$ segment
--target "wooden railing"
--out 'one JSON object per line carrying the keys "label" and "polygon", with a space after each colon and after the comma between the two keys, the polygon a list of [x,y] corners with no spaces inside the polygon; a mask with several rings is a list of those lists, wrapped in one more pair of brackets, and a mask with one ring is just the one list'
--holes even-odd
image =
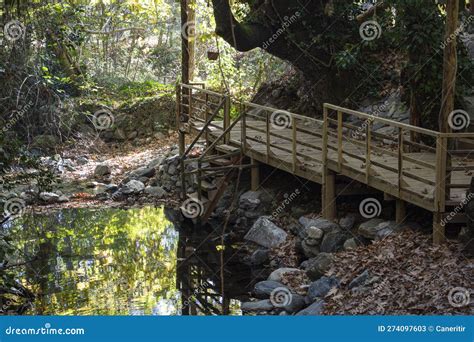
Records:
{"label": "wooden railing", "polygon": [[[219,142],[240,144],[244,154],[256,152],[264,155],[264,162],[271,163],[277,153],[294,173],[309,163],[316,166],[311,170],[319,170],[319,174],[314,179],[318,182],[325,170],[332,170],[385,192],[395,197],[415,204],[434,212],[444,212],[446,205],[451,203],[451,196],[456,192],[469,188],[469,182],[461,174],[474,171],[474,150],[453,148],[466,141],[474,145],[474,133],[442,133],[329,104],[323,104],[323,120],[316,119],[249,102],[235,100],[229,95],[215,92],[189,85],[182,85],[181,113],[187,112],[194,122],[200,122],[204,128],[206,141],[211,141],[211,149]],[[231,130],[239,126],[241,130],[240,138],[231,141]],[[231,120],[231,108],[238,113],[237,119]],[[208,132],[211,127],[217,132],[211,140]],[[216,140],[216,134],[221,137]]]}

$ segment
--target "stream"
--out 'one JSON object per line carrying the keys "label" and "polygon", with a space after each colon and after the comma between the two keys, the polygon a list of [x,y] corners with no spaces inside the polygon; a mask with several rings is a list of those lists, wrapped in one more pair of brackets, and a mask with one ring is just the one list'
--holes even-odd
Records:
{"label": "stream", "polygon": [[[172,224],[164,208],[145,207],[138,209],[103,209],[99,210],[81,209],[66,209],[45,214],[26,214],[1,228],[3,234],[9,237],[23,260],[30,260],[26,264],[10,269],[17,281],[33,292],[35,296],[25,314],[32,315],[240,315],[240,301],[246,300],[251,287],[250,268],[239,261],[234,245],[220,246],[220,237],[210,228],[181,224]],[[221,253],[224,257],[224,280],[221,276]]]}

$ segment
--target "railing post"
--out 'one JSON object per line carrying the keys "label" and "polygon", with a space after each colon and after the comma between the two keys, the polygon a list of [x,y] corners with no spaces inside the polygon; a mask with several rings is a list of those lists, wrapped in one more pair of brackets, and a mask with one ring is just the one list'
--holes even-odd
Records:
{"label": "railing post", "polygon": [[442,225],[442,216],[445,211],[446,193],[446,172],[447,150],[447,146],[446,139],[443,135],[439,134],[436,140],[436,162],[434,203],[433,224],[433,244],[442,244],[445,240],[445,228],[443,223]]}
{"label": "railing post", "polygon": [[185,152],[185,134],[180,128],[178,132],[179,136],[179,146],[180,162],[181,182],[181,186],[182,198],[183,200],[186,196],[186,186],[185,181],[186,183],[185,168],[184,156]]}
{"label": "railing post", "polygon": [[[230,119],[231,103],[230,96],[228,95],[225,96],[224,111],[224,123],[223,123],[224,130],[225,132],[230,125]],[[227,144],[230,142],[231,132],[229,132],[225,135],[224,139],[224,143]]]}
{"label": "railing post", "polygon": [[296,120],[295,116],[291,115],[292,121],[292,168],[294,174],[296,172],[297,164],[297,133]]}
{"label": "railing post", "polygon": [[[205,96],[205,122],[207,123],[209,120],[209,108],[208,104],[209,100],[209,94],[206,93]],[[209,133],[207,128],[206,127],[205,136],[206,145],[208,145],[209,141]]]}
{"label": "railing post", "polygon": [[179,132],[180,127],[181,117],[181,92],[182,92],[180,84],[177,84],[176,87],[176,128]]}
{"label": "railing post", "polygon": [[322,212],[323,218],[330,220],[334,220],[336,216],[336,207],[335,178],[335,174],[328,167],[328,109],[324,106],[323,110],[324,114],[323,132],[322,161]]}
{"label": "railing post", "polygon": [[337,113],[338,127],[338,131],[337,129],[338,135],[338,168],[340,173],[342,170],[343,157],[342,153],[343,143],[342,139],[343,139],[342,131],[343,127],[342,122],[342,113],[343,112],[339,111]]}
{"label": "railing post", "polygon": [[403,185],[403,155],[404,143],[403,132],[403,128],[399,128],[398,137],[398,196],[400,199]]}
{"label": "railing post", "polygon": [[371,141],[372,121],[368,120],[366,127],[366,184],[369,185],[370,179],[371,156]]}
{"label": "railing post", "polygon": [[198,177],[197,181],[197,185],[198,189],[197,188],[198,196],[198,200],[201,201],[202,201],[202,167],[201,158],[199,158],[198,161],[198,168],[197,177]]}
{"label": "railing post", "polygon": [[266,113],[266,160],[267,164],[269,163],[270,153],[270,143],[271,145],[270,136],[270,118],[269,113],[268,111],[264,112]]}
{"label": "railing post", "polygon": [[241,147],[244,154],[247,152],[246,135],[247,137],[246,130],[246,110],[245,105],[244,105],[241,116]]}

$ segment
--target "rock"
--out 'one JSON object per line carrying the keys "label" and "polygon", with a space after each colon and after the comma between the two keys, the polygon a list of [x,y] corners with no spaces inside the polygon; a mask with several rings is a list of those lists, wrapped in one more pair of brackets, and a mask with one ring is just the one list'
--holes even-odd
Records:
{"label": "rock", "polygon": [[340,227],[344,230],[350,230],[353,228],[356,221],[356,216],[352,214],[350,214],[340,219],[339,224]]}
{"label": "rock", "polygon": [[369,277],[369,273],[368,270],[365,270],[365,271],[351,281],[348,286],[349,289],[355,288],[365,284]]}
{"label": "rock", "polygon": [[144,189],[145,193],[153,197],[162,198],[166,197],[168,193],[168,192],[163,189],[162,187],[158,186],[149,186]]}
{"label": "rock", "polygon": [[269,298],[272,292],[273,291],[277,288],[285,288],[287,287],[279,282],[270,280],[265,280],[267,281],[261,281],[254,285],[254,293],[257,298]]}
{"label": "rock", "polygon": [[174,164],[170,164],[172,165],[169,165],[167,172],[170,175],[176,175],[177,173],[177,166]]}
{"label": "rock", "polygon": [[298,312],[296,315],[302,316],[309,315],[321,315],[323,311],[325,303],[323,300],[320,300],[315,302],[308,307]]}
{"label": "rock", "polygon": [[127,139],[129,140],[133,140],[134,139],[138,136],[138,132],[137,131],[133,131],[131,132],[127,135]]}
{"label": "rock", "polygon": [[274,306],[273,305],[269,299],[265,299],[267,300],[263,300],[254,302],[245,302],[241,304],[241,310],[245,312],[254,311],[269,311],[273,310]]}
{"label": "rock", "polygon": [[324,232],[322,229],[312,226],[306,229],[307,238],[309,239],[318,240],[318,241],[322,239],[324,234]]}
{"label": "rock", "polygon": [[113,139],[119,141],[125,141],[126,139],[126,135],[123,129],[119,128],[118,128],[114,131],[113,135]]}
{"label": "rock", "polygon": [[392,221],[385,221],[381,219],[372,219],[368,221],[361,224],[358,229],[358,233],[362,236],[371,240],[380,240],[398,230],[399,226],[396,222]]}
{"label": "rock", "polygon": [[94,177],[98,179],[102,179],[109,176],[111,173],[110,167],[104,164],[100,164],[102,165],[97,165],[94,172]]}
{"label": "rock", "polygon": [[288,273],[297,273],[301,272],[301,270],[296,268],[280,268],[272,272],[268,278],[269,281],[281,282],[284,275]]}
{"label": "rock", "polygon": [[255,266],[259,266],[264,264],[268,262],[270,258],[270,251],[266,249],[258,249],[260,250],[256,250],[251,256],[250,259],[251,265]]}
{"label": "rock", "polygon": [[319,244],[312,245],[308,245],[307,240],[308,239],[306,239],[301,242],[301,247],[305,256],[308,258],[312,258],[316,256],[320,253],[320,249]]}
{"label": "rock", "polygon": [[315,219],[310,219],[303,216],[299,218],[299,223],[305,227],[305,229],[312,227],[318,228],[322,230],[326,233],[331,231],[335,229],[339,229],[339,225],[335,223],[328,220],[319,218]]}
{"label": "rock", "polygon": [[153,177],[156,173],[156,172],[155,168],[143,167],[142,167],[131,172],[130,177],[132,179],[139,179],[143,177],[149,178]]}
{"label": "rock", "polygon": [[343,247],[344,251],[346,251],[357,248],[358,246],[357,242],[355,238],[351,238],[347,240],[344,243]]}
{"label": "rock", "polygon": [[162,164],[164,160],[164,158],[163,157],[159,157],[157,158],[152,160],[147,166],[149,168],[156,168]]}
{"label": "rock", "polygon": [[60,197],[59,195],[58,202],[61,203],[65,203],[69,202],[70,199],[65,195],[61,195]]}
{"label": "rock", "polygon": [[337,252],[341,250],[342,250],[344,244],[347,238],[347,236],[345,232],[339,230],[335,230],[326,234],[325,235],[322,242],[321,241],[320,250],[321,252],[330,253]]}
{"label": "rock", "polygon": [[130,180],[122,189],[122,193],[126,195],[133,194],[137,194],[141,192],[145,189],[145,185],[141,182],[136,180]]}
{"label": "rock", "polygon": [[309,302],[313,302],[319,298],[324,298],[329,292],[332,288],[341,286],[338,279],[334,277],[326,277],[324,276],[316,281],[310,284],[307,295]]}
{"label": "rock", "polygon": [[248,191],[246,192],[240,196],[239,201],[239,206],[241,209],[248,210],[254,210],[259,206],[261,202],[260,197],[261,196],[261,192],[255,191]]}
{"label": "rock", "polygon": [[47,203],[56,203],[59,201],[60,197],[59,195],[51,192],[42,192],[39,194],[39,198],[43,201]]}
{"label": "rock", "polygon": [[161,132],[157,132],[153,135],[155,139],[162,140],[166,139],[166,135]]}
{"label": "rock", "polygon": [[314,258],[308,260],[302,263],[301,266],[306,272],[309,278],[314,281],[322,277],[330,268],[333,261],[333,255],[326,253],[321,253]]}
{"label": "rock", "polygon": [[109,184],[105,186],[105,190],[106,192],[110,192],[112,193],[118,190],[118,186],[115,184]]}
{"label": "rock", "polygon": [[276,247],[280,245],[285,241],[287,237],[287,233],[282,229],[277,226],[266,217],[262,216],[255,222],[249,232],[245,235],[244,239],[250,241],[254,242],[264,247],[268,248],[272,248]]}
{"label": "rock", "polygon": [[75,159],[77,160],[75,160],[78,165],[85,165],[89,163],[89,159],[88,161],[87,157],[83,156],[80,156]]}
{"label": "rock", "polygon": [[283,312],[294,313],[300,311],[306,304],[305,298],[302,296],[298,294],[291,294],[290,298],[290,302],[282,307],[281,308],[285,311]]}

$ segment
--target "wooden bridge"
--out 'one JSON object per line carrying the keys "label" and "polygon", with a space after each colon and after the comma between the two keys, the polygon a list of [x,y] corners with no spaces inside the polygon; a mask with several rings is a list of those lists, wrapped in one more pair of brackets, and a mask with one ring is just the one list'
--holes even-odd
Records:
{"label": "wooden bridge", "polygon": [[[216,202],[229,180],[224,177],[220,187],[204,199],[202,192],[208,184],[204,181],[210,172],[225,172],[241,163],[243,157],[249,157],[252,163],[247,165],[252,171],[252,188],[258,188],[258,164],[263,163],[315,182],[322,184],[322,215],[328,219],[336,219],[336,197],[335,182],[337,175],[342,175],[380,191],[396,200],[396,219],[398,223],[404,220],[406,202],[433,212],[433,236],[436,243],[444,241],[444,216],[456,207],[462,208],[466,200],[466,192],[474,172],[474,133],[441,133],[329,104],[324,105],[324,118],[320,120],[248,102],[235,101],[228,95],[206,90],[202,84],[187,85],[181,84],[178,90],[177,113],[180,124],[180,143],[183,167],[195,142],[204,137],[208,147],[198,159],[198,170],[191,172],[197,175],[198,194],[188,196],[199,201],[212,202]],[[190,134],[195,137],[189,148],[185,149],[185,134]],[[213,168],[202,165],[209,162],[218,165]],[[187,174],[183,172],[183,184]]]}

